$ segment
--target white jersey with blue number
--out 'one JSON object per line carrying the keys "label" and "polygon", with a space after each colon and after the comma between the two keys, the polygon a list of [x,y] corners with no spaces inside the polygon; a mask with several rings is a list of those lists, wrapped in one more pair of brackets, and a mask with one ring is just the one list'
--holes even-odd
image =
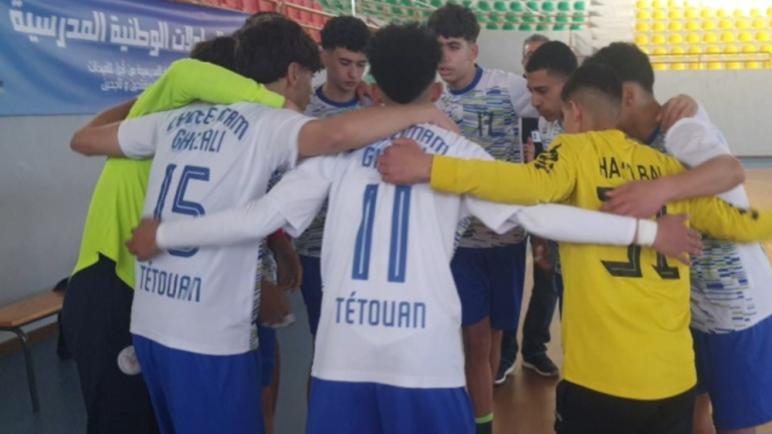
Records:
{"label": "white jersey with blue number", "polygon": [[[358,99],[343,103],[338,103],[325,97],[322,91],[322,86],[318,86],[315,90],[305,111],[305,115],[317,118],[326,118],[340,115],[344,113],[358,109],[362,107],[359,103]],[[327,207],[326,202],[317,217],[308,229],[299,237],[295,241],[295,246],[298,254],[306,256],[320,257],[323,231]]]}
{"label": "white jersey with blue number", "polygon": [[[271,174],[277,169],[293,167],[297,157],[297,139],[300,129],[311,118],[286,110],[276,110],[253,104],[241,103],[227,106],[221,105],[196,104],[180,109],[125,121],[119,129],[119,144],[128,157],[138,158],[154,156],[143,214],[167,221],[187,219],[244,204],[264,195]],[[249,350],[255,297],[254,289],[259,243],[244,243],[232,247],[173,249],[147,262],[138,262],[130,332],[172,348],[204,354],[223,355],[243,353]]]}
{"label": "white jersey with blue number", "polygon": [[[537,116],[536,112],[530,104],[530,95],[524,78],[513,73],[492,69],[478,68],[473,82],[464,89],[454,91],[447,88],[437,103],[438,107],[460,126],[463,136],[480,145],[495,159],[519,163],[523,162],[523,148],[519,129],[520,117]],[[460,241],[460,247],[489,247],[507,245],[522,241],[526,235],[521,227],[503,235],[496,234],[474,218]]]}
{"label": "white jersey with blue number", "polygon": [[[740,244],[703,237],[704,249],[702,254],[693,258],[691,269],[691,286],[692,327],[703,332],[714,333],[724,333],[746,329],[772,315],[772,269],[763,246],[758,243]],[[663,145],[668,152],[685,164],[694,167],[716,156],[731,154],[728,143],[717,127],[713,125],[701,107],[697,117],[683,119],[675,124],[664,137]],[[750,205],[744,186],[739,186],[718,196],[739,208],[747,209]]]}
{"label": "white jersey with blue number", "polygon": [[[515,207],[491,203],[472,198],[434,192],[429,185],[397,186],[383,183],[376,168],[377,158],[391,141],[383,140],[362,149],[339,156],[315,158],[304,162],[291,172],[269,193],[267,209],[276,209],[290,224],[284,228],[291,234],[307,227],[323,198],[315,200],[309,198],[329,195],[329,206],[322,247],[321,266],[324,294],[312,373],[314,377],[331,381],[370,382],[413,388],[464,387],[464,360],[461,335],[461,306],[449,265],[454,249],[454,237],[458,222],[471,213],[493,228],[508,228],[515,225],[505,221],[514,214]],[[396,135],[415,139],[427,152],[472,158],[491,158],[482,148],[458,135],[430,125],[419,125]]]}

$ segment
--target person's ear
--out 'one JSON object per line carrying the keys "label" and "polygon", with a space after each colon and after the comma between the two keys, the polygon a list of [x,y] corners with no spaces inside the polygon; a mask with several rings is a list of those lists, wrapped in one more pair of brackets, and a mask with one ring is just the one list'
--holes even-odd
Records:
{"label": "person's ear", "polygon": [[471,43],[471,49],[473,56],[473,58],[476,60],[478,58],[479,52],[479,45],[475,42],[476,43]]}
{"label": "person's ear", "polygon": [[291,62],[288,66],[286,78],[288,87],[294,87],[299,80],[301,71],[300,70],[300,65],[295,62]]}
{"label": "person's ear", "polygon": [[636,99],[636,93],[635,86],[631,84],[623,84],[622,103],[623,107],[633,107],[635,103]]}

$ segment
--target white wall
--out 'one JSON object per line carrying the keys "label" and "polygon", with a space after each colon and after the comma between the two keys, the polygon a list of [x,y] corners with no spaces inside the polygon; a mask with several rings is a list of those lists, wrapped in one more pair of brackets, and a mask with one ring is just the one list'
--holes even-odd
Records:
{"label": "white wall", "polygon": [[90,118],[81,116],[61,117],[22,117],[0,118],[0,223],[0,306],[21,298],[28,294],[52,287],[57,281],[70,273],[76,259],[82,228],[92,189],[101,168],[103,159],[81,157],[69,150],[68,143],[73,132]]}
{"label": "white wall", "polygon": [[772,70],[713,71],[657,71],[655,86],[655,93],[661,102],[671,96],[682,93],[693,96],[701,102],[709,113],[712,120],[722,131],[727,138],[735,154],[742,156],[772,156],[772,134],[768,122],[772,122]]}

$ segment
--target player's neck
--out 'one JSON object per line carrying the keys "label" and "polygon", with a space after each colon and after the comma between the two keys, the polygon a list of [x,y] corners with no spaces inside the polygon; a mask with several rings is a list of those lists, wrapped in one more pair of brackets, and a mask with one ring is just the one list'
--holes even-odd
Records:
{"label": "player's neck", "polygon": [[466,74],[457,80],[453,82],[448,82],[446,83],[449,89],[453,91],[459,91],[464,89],[471,85],[475,78],[476,77],[478,68],[476,64]]}
{"label": "player's neck", "polygon": [[641,106],[636,112],[633,118],[634,122],[631,128],[632,132],[631,136],[642,143],[648,143],[659,129],[659,117],[662,111],[662,107],[653,97]]}
{"label": "player's neck", "polygon": [[349,91],[338,87],[333,85],[331,82],[327,81],[322,86],[321,91],[325,98],[331,101],[338,103],[347,103],[353,100],[356,95],[356,91],[354,90]]}

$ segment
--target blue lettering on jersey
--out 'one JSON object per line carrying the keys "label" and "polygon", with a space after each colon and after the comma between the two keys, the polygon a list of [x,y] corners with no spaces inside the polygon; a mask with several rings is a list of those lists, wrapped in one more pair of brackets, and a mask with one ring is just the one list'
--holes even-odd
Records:
{"label": "blue lettering on jersey", "polygon": [[336,297],[336,324],[342,324],[370,326],[376,327],[424,329],[426,325],[426,304],[421,302],[369,299],[356,297],[356,292],[352,292],[349,297]]}
{"label": "blue lettering on jersey", "polygon": [[219,152],[227,132],[224,130],[209,129],[204,131],[188,131],[184,129],[179,129],[175,135],[172,141],[171,149],[175,151],[192,151]]}
{"label": "blue lettering on jersey", "polygon": [[407,138],[412,139],[419,143],[424,151],[433,154],[445,155],[449,151],[449,146],[442,136],[436,135],[431,129],[416,125],[400,132],[394,135],[388,140],[381,141],[369,146],[364,150],[362,158],[361,166],[364,167],[376,168],[378,159],[383,152],[386,146],[390,145],[390,141],[399,138]]}
{"label": "blue lettering on jersey", "polygon": [[174,273],[140,264],[140,275],[137,281],[139,289],[162,296],[174,299],[199,303],[202,283],[202,279],[198,277]]}
{"label": "blue lettering on jersey", "polygon": [[193,125],[209,125],[213,123],[217,123],[223,125],[241,140],[246,132],[250,125],[246,118],[237,111],[228,107],[221,108],[213,105],[206,110],[200,109],[196,109],[183,112],[177,115],[167,126],[167,132],[182,126]]}

